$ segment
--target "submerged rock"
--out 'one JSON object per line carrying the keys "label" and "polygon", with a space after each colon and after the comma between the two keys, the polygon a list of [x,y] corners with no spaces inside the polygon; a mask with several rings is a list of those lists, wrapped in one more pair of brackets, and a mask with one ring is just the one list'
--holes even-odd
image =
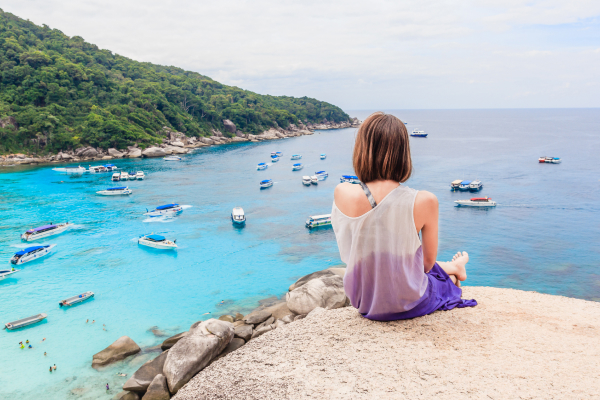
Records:
{"label": "submerged rock", "polygon": [[142,400],[170,400],[170,393],[167,384],[166,378],[162,374],[158,374],[152,381],[149,386],[147,391],[142,398]]}
{"label": "submerged rock", "polygon": [[97,353],[93,356],[92,367],[95,368],[109,364],[123,359],[129,356],[140,352],[140,348],[132,339],[127,336],[122,336],[105,349]]}
{"label": "submerged rock", "polygon": [[165,351],[153,360],[144,364],[133,374],[131,378],[127,380],[123,386],[124,390],[139,392],[145,392],[148,388],[148,387],[156,376],[163,373],[163,367],[167,357],[168,351]]}
{"label": "submerged rock", "polygon": [[234,322],[234,318],[230,315],[222,315],[217,319],[224,321],[232,323]]}
{"label": "submerged rock", "polygon": [[248,324],[256,325],[261,323],[268,319],[270,316],[271,318],[271,313],[267,311],[263,310],[257,310],[259,311],[254,311],[249,314],[245,317],[244,316],[244,321]]}
{"label": "submerged rock", "polygon": [[301,286],[286,294],[287,304],[290,310],[296,314],[307,314],[317,307],[321,307],[327,309],[333,309],[343,307],[346,303],[346,297],[343,285],[343,280],[340,276],[330,273],[333,275],[313,279]]}
{"label": "submerged rock", "polygon": [[167,350],[169,349],[182,338],[186,335],[187,335],[187,331],[178,334],[166,339],[161,345],[161,350]]}

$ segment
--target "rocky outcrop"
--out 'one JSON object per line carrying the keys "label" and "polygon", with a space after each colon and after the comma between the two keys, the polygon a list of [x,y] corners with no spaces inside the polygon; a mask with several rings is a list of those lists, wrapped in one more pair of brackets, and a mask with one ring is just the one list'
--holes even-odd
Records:
{"label": "rocky outcrop", "polygon": [[140,398],[139,394],[134,392],[122,391],[113,397],[113,400],[140,400]]}
{"label": "rocky outcrop", "polygon": [[292,291],[297,288],[305,284],[314,279],[330,276],[334,276],[335,274],[331,271],[327,269],[325,270],[317,271],[313,273],[309,274],[298,279],[294,284],[290,285],[289,290],[290,291]]}
{"label": "rocky outcrop", "polygon": [[271,317],[271,313],[267,311],[262,310],[258,310],[251,313],[244,317],[244,322],[248,324],[256,325],[261,323],[265,321],[270,317]]}
{"label": "rocky outcrop", "polygon": [[161,350],[167,350],[169,349],[182,338],[189,332],[185,331],[187,332],[182,332],[167,339],[161,344]]}
{"label": "rocky outcrop", "polygon": [[142,157],[142,150],[138,148],[133,148],[129,150],[126,156],[128,158],[138,158]]}
{"label": "rocky outcrop", "polygon": [[245,340],[244,340],[240,338],[233,338],[231,341],[223,351],[216,359],[221,358],[243,346],[245,344]]}
{"label": "rocky outcrop", "polygon": [[75,154],[76,156],[82,158],[92,158],[97,157],[99,153],[95,148],[91,147],[83,147],[76,150]]}
{"label": "rocky outcrop", "polygon": [[253,332],[253,327],[252,325],[244,324],[245,325],[240,325],[235,327],[234,330],[234,336],[238,338],[240,338],[246,341],[250,340],[251,337]]}
{"label": "rocky outcrop", "polygon": [[179,147],[183,147],[186,145],[183,142],[179,141],[174,141],[169,144],[172,146]]}
{"label": "rocky outcrop", "polygon": [[166,378],[162,374],[158,374],[152,381],[149,386],[147,391],[142,398],[142,400],[169,400],[171,396],[168,388]]}
{"label": "rocky outcrop", "polygon": [[141,152],[144,157],[162,157],[167,155],[167,154],[164,149],[163,149],[159,147],[150,147]]}
{"label": "rocky outcrop", "polygon": [[336,275],[332,274],[332,276],[324,276],[310,280],[303,285],[294,289],[286,294],[287,307],[295,314],[307,314],[317,307],[321,307],[325,309],[333,309],[343,307],[347,302],[347,298],[344,291],[343,283],[343,279]]}
{"label": "rocky outcrop", "polygon": [[227,119],[226,119],[222,121],[224,122],[223,123],[225,127],[225,128],[228,132],[233,133],[235,134],[237,129],[235,124],[231,121]]}
{"label": "rocky outcrop", "polygon": [[109,148],[108,151],[108,153],[111,157],[116,158],[121,158],[123,157],[125,153],[119,151],[113,148]]}
{"label": "rocky outcrop", "polygon": [[166,361],[163,368],[163,373],[166,377],[169,391],[174,394],[194,376],[205,367],[226,348],[233,338],[234,334],[233,324],[215,319],[210,319],[201,323],[192,325],[187,335],[181,339],[169,350]]}
{"label": "rocky outcrop", "polygon": [[163,373],[163,367],[167,357],[168,351],[165,351],[154,359],[146,363],[141,367],[127,380],[123,386],[123,390],[138,392],[145,392],[148,388],[148,387],[156,376]]}
{"label": "rocky outcrop", "polygon": [[138,353],[141,349],[132,339],[127,336],[122,336],[105,349],[93,356],[92,367],[95,368],[102,366],[104,366],[123,359],[131,355]]}

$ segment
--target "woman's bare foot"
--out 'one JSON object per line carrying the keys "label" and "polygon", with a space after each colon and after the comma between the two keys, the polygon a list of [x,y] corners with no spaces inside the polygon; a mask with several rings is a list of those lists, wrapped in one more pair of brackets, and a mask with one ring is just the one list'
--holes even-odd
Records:
{"label": "woman's bare foot", "polygon": [[453,258],[451,262],[456,267],[456,271],[455,275],[459,281],[463,281],[467,280],[466,265],[469,260],[468,252],[458,252]]}

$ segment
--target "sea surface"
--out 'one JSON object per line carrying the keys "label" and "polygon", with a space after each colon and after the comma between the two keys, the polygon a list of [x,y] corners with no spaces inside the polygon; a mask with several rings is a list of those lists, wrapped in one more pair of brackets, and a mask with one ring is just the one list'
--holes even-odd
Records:
{"label": "sea surface", "polygon": [[[160,159],[114,160],[115,164],[126,171],[144,170],[147,179],[127,182],[134,194],[127,197],[99,197],[95,192],[113,185],[108,174],[68,176],[51,171],[60,165],[33,167],[9,167],[0,169],[0,263],[8,267],[11,254],[27,246],[18,237],[27,229],[53,222],[73,222],[73,230],[32,244],[57,244],[51,256],[22,265],[20,272],[0,283],[0,320],[1,324],[45,311],[49,315],[45,322],[16,331],[0,331],[0,397],[26,399],[93,399],[115,395],[128,377],[143,363],[159,354],[155,347],[169,336],[188,329],[193,322],[230,312],[245,312],[257,306],[260,299],[282,296],[293,281],[300,276],[341,263],[332,228],[310,231],[303,226],[308,216],[331,212],[333,190],[342,174],[353,174],[351,158],[356,129],[317,131],[314,135],[259,143],[234,144],[200,149],[184,156],[182,162],[167,162]],[[600,301],[600,112],[596,109],[545,109],[537,110],[388,110],[408,123],[408,130],[423,129],[430,137],[410,139],[415,172],[406,185],[435,193],[440,201],[440,231],[439,260],[447,260],[459,249],[470,252],[467,284],[520,289]],[[144,352],[100,371],[91,368],[92,356],[125,334],[142,346]],[[454,208],[453,200],[469,198],[471,194],[449,191],[449,183],[456,179],[481,179],[485,186],[479,195],[492,197],[499,205],[493,209]],[[153,232],[177,240],[178,251],[158,251],[137,245],[139,235]],[[144,217],[146,209],[173,202],[188,206],[180,216],[169,219]],[[90,290],[96,298],[74,307],[58,308],[59,300]],[[230,214],[234,206],[244,207],[248,221],[242,230],[231,225]],[[325,169],[330,177],[316,186],[303,187],[301,177]],[[264,171],[256,171],[256,163],[269,161],[271,151],[283,151],[284,157]],[[292,173],[290,155],[301,154],[304,170]],[[538,156],[562,157],[562,164],[538,164]],[[275,186],[260,191],[259,180],[273,178]],[[364,119],[371,111],[350,111],[350,115]],[[34,348],[20,349],[18,343],[28,339]],[[319,153],[327,153],[327,160],[319,160]],[[50,373],[48,368],[56,363],[57,371]],[[112,387],[106,395],[105,383]]]}

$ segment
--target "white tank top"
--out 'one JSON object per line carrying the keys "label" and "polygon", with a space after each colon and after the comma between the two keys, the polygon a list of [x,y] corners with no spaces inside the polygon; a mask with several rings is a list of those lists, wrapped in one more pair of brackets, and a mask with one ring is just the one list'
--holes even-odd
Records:
{"label": "white tank top", "polygon": [[386,315],[407,311],[418,305],[426,290],[428,281],[424,268],[421,242],[416,229],[413,215],[414,203],[418,191],[401,185],[386,196],[377,206],[361,216],[354,218],[346,216],[337,207],[334,200],[332,211],[332,222],[342,261],[347,264],[344,282],[345,291],[352,304],[360,313],[369,318],[380,319]]}

